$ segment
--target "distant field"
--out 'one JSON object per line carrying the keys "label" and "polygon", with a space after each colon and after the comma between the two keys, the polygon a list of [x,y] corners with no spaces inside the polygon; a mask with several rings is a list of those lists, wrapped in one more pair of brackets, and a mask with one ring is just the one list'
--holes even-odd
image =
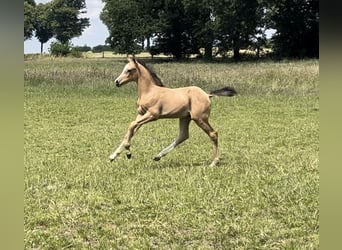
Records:
{"label": "distant field", "polygon": [[133,139],[131,148],[133,157],[128,161],[124,154],[111,164],[107,160],[110,153],[118,146],[129,124],[136,117],[136,85],[132,83],[119,89],[114,86],[113,80],[121,71],[126,61],[124,57],[109,59],[57,59],[47,58],[25,61],[24,76],[24,102],[25,226],[25,249],[270,249],[319,249],[319,225],[318,118],[319,114],[318,91],[318,60],[270,62],[221,63],[148,61],[168,87],[196,85],[208,90],[227,85],[234,86],[240,95],[230,98],[221,97],[212,99],[211,125],[218,130],[221,155],[221,165],[217,167],[209,167],[212,157],[212,146],[208,137],[194,124],[190,124],[190,139],[157,163],[152,157],[178,135],[178,120],[159,120],[142,127]]}
{"label": "distant field", "polygon": [[[94,53],[91,51],[87,51],[89,52],[82,52],[81,55],[82,58],[90,59],[103,58],[120,59],[125,58],[128,56],[125,54],[118,54],[114,53],[111,51],[98,52]],[[34,53],[32,54],[25,54],[24,56],[25,60],[39,59],[44,58],[51,58],[50,54],[46,53],[41,54],[39,53]],[[145,58],[151,58],[151,54],[147,52],[143,52],[138,54],[137,53],[136,57]],[[168,58],[168,56],[162,54],[154,56],[157,58]]]}
{"label": "distant field", "polygon": [[[94,53],[91,51],[87,51],[89,52],[82,52],[81,54],[83,58],[91,59],[98,58],[105,58],[120,59],[125,58],[128,56],[125,54],[120,54],[114,53],[111,51],[98,52]],[[25,53],[24,58],[28,60],[35,59],[43,57],[49,57],[51,56],[47,53],[43,53],[41,56],[39,52],[34,54],[26,54]],[[256,51],[254,50],[247,50],[241,49],[240,52],[242,56],[251,56],[255,57],[256,55]],[[260,52],[260,56],[262,57],[267,55],[271,53],[273,49],[267,48],[262,48]],[[151,54],[147,52],[140,52],[142,53],[136,54],[136,57],[141,58],[151,58]],[[170,58],[173,56],[168,56],[163,54],[159,54],[154,56],[154,58]],[[226,55],[228,57],[233,57],[233,51],[229,51]],[[195,58],[198,56],[195,54],[191,55],[190,54],[190,58]],[[222,56],[218,55],[217,54],[216,58],[220,58]],[[204,54],[204,52],[202,49],[202,54]]]}

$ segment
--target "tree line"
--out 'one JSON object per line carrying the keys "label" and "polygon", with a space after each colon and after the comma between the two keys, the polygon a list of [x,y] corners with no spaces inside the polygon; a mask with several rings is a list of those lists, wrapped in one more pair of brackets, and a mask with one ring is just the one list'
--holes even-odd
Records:
{"label": "tree line", "polygon": [[[319,57],[319,0],[175,0],[102,0],[105,4],[100,15],[100,20],[108,27],[109,35],[105,42],[115,53],[135,54],[146,50],[152,55],[163,53],[179,59],[187,57],[194,54],[209,59],[216,55],[227,56],[229,52],[233,52],[233,58],[239,61],[242,49],[253,49],[259,53],[262,48],[266,46],[270,47],[276,56],[292,58]],[[27,5],[34,6],[34,0],[25,0],[25,38],[35,35],[42,44],[52,37],[63,43],[80,34],[89,24],[89,19],[77,17],[85,7],[85,0],[54,0],[50,3],[35,5],[35,11],[27,11]],[[35,19],[32,26],[26,25],[27,20],[31,17],[26,13],[34,13]],[[45,32],[47,26],[52,28],[50,35],[42,39],[41,30]],[[271,29],[276,30],[271,39],[267,39],[266,31]]]}

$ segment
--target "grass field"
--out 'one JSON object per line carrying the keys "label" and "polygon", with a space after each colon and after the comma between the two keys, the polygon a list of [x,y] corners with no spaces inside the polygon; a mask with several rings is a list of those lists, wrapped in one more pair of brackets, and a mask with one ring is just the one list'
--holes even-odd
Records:
{"label": "grass field", "polygon": [[155,154],[178,135],[178,120],[159,120],[142,127],[133,139],[131,148],[133,156],[130,161],[123,155],[110,164],[107,157],[120,143],[129,123],[136,117],[136,85],[132,83],[119,89],[114,86],[113,80],[121,71],[126,61],[122,59],[48,59],[25,61],[24,111],[25,216],[24,221],[25,239],[25,249],[319,249],[319,225],[318,118],[319,114],[318,93],[318,60],[275,62],[263,62],[223,63],[147,61],[169,87],[196,85],[209,90],[229,84],[236,88],[240,95],[231,98],[219,97],[212,99],[211,125],[218,130],[221,159],[220,167],[208,167],[212,159],[212,146],[209,139],[193,122],[190,126],[190,138],[159,162],[152,161]]}

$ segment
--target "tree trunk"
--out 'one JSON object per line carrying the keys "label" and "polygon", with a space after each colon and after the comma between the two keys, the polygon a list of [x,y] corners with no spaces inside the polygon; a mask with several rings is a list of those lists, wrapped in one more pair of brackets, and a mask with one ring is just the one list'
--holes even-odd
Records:
{"label": "tree trunk", "polygon": [[207,45],[206,43],[204,58],[207,60],[212,60],[212,45],[213,44],[209,43]]}
{"label": "tree trunk", "polygon": [[42,56],[43,52],[43,43],[41,41],[41,48],[40,53]]}
{"label": "tree trunk", "polygon": [[233,56],[234,60],[239,61],[237,60],[241,60],[240,59],[239,47],[235,46],[233,50]]}
{"label": "tree trunk", "polygon": [[260,58],[260,47],[261,46],[257,45],[257,49],[256,56],[258,58]]}
{"label": "tree trunk", "polygon": [[233,39],[233,59],[236,61],[240,60],[240,51],[239,53],[240,48],[240,44],[239,40],[238,35],[235,35]]}

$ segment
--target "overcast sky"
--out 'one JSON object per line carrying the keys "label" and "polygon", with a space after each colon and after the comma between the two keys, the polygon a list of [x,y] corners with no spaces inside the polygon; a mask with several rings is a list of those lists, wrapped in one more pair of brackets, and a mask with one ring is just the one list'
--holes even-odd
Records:
{"label": "overcast sky", "polygon": [[[77,38],[73,38],[71,41],[73,45],[82,46],[86,45],[92,47],[99,45],[105,45],[105,40],[109,35],[107,27],[102,23],[99,17],[101,11],[104,5],[103,0],[86,0],[86,5],[87,13],[83,16],[90,18],[90,26],[84,30],[81,36]],[[32,37],[32,39],[24,41],[24,53],[40,53],[40,42],[36,38]],[[44,52],[48,52],[48,50],[52,41],[55,41],[55,39],[51,39],[46,43],[44,45]],[[49,2],[52,0],[35,0],[36,4]]]}

